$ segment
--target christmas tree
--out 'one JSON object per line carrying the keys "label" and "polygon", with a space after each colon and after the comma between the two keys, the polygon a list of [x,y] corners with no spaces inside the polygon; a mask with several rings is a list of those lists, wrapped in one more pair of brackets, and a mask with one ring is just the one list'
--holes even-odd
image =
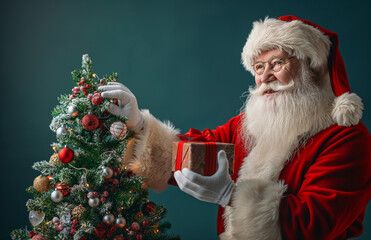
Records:
{"label": "christmas tree", "polygon": [[24,229],[14,230],[11,234],[12,239],[72,239],[76,240],[89,239],[152,239],[180,239],[175,236],[169,236],[164,231],[170,227],[170,222],[161,222],[167,212],[163,207],[148,200],[148,192],[142,178],[133,176],[132,172],[122,165],[122,158],[126,151],[128,143],[134,134],[125,127],[126,119],[111,115],[107,110],[110,104],[117,104],[117,100],[113,99],[109,100],[101,97],[98,87],[107,83],[117,81],[118,75],[114,73],[100,79],[93,71],[92,62],[88,55],[83,55],[81,69],[72,72],[72,77],[77,86],[72,89],[72,94],[62,95],[59,99],[59,103],[52,112],[53,119],[50,125],[51,130],[56,132],[57,141],[51,145],[55,153],[50,157],[50,161],[42,161],[34,163],[33,168],[41,172],[40,176],[36,177],[33,183],[26,191],[33,195],[33,199],[29,199],[26,205],[28,209],[30,221],[33,227],[31,231]]}

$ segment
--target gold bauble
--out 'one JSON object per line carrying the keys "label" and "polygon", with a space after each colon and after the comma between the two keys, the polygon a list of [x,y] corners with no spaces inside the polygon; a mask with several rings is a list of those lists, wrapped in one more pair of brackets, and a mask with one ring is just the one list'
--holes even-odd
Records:
{"label": "gold bauble", "polygon": [[50,187],[50,181],[48,177],[46,176],[39,176],[37,177],[36,177],[33,183],[34,188],[39,192],[43,192],[48,190]]}
{"label": "gold bauble", "polygon": [[73,218],[77,219],[81,219],[82,217],[82,215],[86,209],[81,205],[76,206],[72,211],[72,214]]}
{"label": "gold bauble", "polygon": [[58,153],[54,153],[50,158],[50,161],[49,162],[54,165],[58,165],[61,164],[61,161],[59,160]]}

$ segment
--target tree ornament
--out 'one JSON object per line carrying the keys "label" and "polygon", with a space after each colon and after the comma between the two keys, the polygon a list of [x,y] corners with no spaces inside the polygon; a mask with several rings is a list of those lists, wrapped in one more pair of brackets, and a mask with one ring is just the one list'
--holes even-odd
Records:
{"label": "tree ornament", "polygon": [[131,226],[131,229],[134,231],[139,231],[140,230],[140,226],[139,223],[135,222],[133,222]]}
{"label": "tree ornament", "polygon": [[56,190],[57,189],[64,195],[62,196],[67,196],[70,192],[70,187],[68,185],[61,183],[60,183],[56,186]]}
{"label": "tree ornament", "polygon": [[89,206],[94,207],[95,207],[99,206],[100,200],[99,202],[99,198],[95,197],[96,198],[90,198],[88,201]]}
{"label": "tree ornament", "polygon": [[76,229],[72,228],[70,231],[71,234],[75,234],[76,233]]}
{"label": "tree ornament", "polygon": [[32,226],[36,227],[37,226],[43,221],[45,217],[45,213],[37,211],[31,210],[29,214],[29,220],[32,225]]}
{"label": "tree ornament", "polygon": [[57,223],[59,223],[59,218],[57,217],[53,217],[52,222],[56,224]]}
{"label": "tree ornament", "polygon": [[30,238],[31,238],[37,234],[33,231],[30,231]]}
{"label": "tree ornament", "polygon": [[106,198],[105,197],[101,197],[100,200],[103,204],[106,200]]}
{"label": "tree ornament", "polygon": [[143,204],[141,209],[143,213],[145,216],[149,216],[154,210],[156,207],[155,203],[148,201],[150,202],[147,202]]}
{"label": "tree ornament", "polygon": [[145,228],[146,227],[149,225],[149,221],[146,219],[145,218],[142,222],[142,224]]}
{"label": "tree ornament", "polygon": [[66,147],[62,149],[61,149],[58,154],[59,160],[63,163],[68,163],[72,161],[74,157],[74,153],[70,148]]}
{"label": "tree ornament", "polygon": [[113,214],[106,214],[105,216],[104,214],[103,221],[104,222],[107,224],[113,224],[115,220],[115,218]]}
{"label": "tree ornament", "polygon": [[71,115],[72,117],[76,117],[79,113],[76,106],[74,105],[70,105],[68,108],[68,109],[67,113]]}
{"label": "tree ornament", "polygon": [[57,189],[55,190],[51,193],[51,200],[54,202],[58,202],[62,201],[63,197],[63,194]]}
{"label": "tree ornament", "polygon": [[88,198],[94,198],[95,197],[93,192],[89,192],[87,195]]}
{"label": "tree ornament", "polygon": [[57,138],[61,138],[62,137],[68,133],[67,129],[63,126],[61,127],[59,127],[56,132],[56,134]]}
{"label": "tree ornament", "polygon": [[93,97],[93,94],[89,93],[87,96],[87,97],[90,101]]}
{"label": "tree ornament", "polygon": [[121,213],[116,219],[116,227],[121,228],[125,227],[126,223],[126,219],[122,217]]}
{"label": "tree ornament", "polygon": [[57,231],[62,231],[64,228],[64,226],[60,224],[59,223],[56,227]]}
{"label": "tree ornament", "polygon": [[34,235],[32,238],[32,240],[43,240],[42,236],[40,235]]}
{"label": "tree ornament", "polygon": [[127,127],[124,123],[120,121],[115,121],[110,127],[110,132],[114,137],[118,138],[122,138],[126,136],[127,131]]}
{"label": "tree ornament", "polygon": [[33,183],[33,187],[39,192],[43,192],[48,190],[50,187],[50,181],[48,177],[46,176],[39,176],[37,177],[36,177]]}
{"label": "tree ornament", "polygon": [[61,164],[61,161],[60,161],[57,153],[54,153],[50,158],[49,162],[54,165],[56,166]]}
{"label": "tree ornament", "polygon": [[102,167],[102,170],[104,178],[108,179],[112,177],[113,175],[113,170],[109,167]]}
{"label": "tree ornament", "polygon": [[101,104],[103,99],[99,93],[97,93],[93,95],[92,102],[95,106],[97,106]]}
{"label": "tree ornament", "polygon": [[82,125],[86,130],[91,131],[95,129],[99,126],[99,121],[98,117],[93,114],[86,114],[82,119]]}
{"label": "tree ornament", "polygon": [[142,240],[142,234],[138,233],[136,236],[136,240]]}
{"label": "tree ornament", "polygon": [[77,219],[81,219],[84,212],[85,212],[86,208],[84,207],[82,206],[84,205],[80,205],[76,206],[72,211],[72,214],[73,218]]}

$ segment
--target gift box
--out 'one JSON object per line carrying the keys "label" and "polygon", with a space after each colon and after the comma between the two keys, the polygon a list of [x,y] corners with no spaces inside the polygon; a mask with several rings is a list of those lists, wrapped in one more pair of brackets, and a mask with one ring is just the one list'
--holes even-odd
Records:
{"label": "gift box", "polygon": [[234,164],[234,144],[214,142],[203,142],[181,141],[179,142],[173,142],[172,149],[172,171],[176,171],[185,168],[187,168],[194,172],[204,176],[208,176],[213,175],[216,171],[218,167],[217,158],[217,153],[221,150],[225,150],[227,158],[229,162],[229,172],[231,176],[233,174]]}

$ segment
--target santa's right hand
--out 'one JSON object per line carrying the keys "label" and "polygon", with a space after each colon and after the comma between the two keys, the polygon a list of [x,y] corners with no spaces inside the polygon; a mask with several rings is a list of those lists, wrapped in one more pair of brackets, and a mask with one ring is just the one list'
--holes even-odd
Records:
{"label": "santa's right hand", "polygon": [[128,119],[126,124],[128,128],[136,132],[140,131],[143,128],[144,124],[143,116],[142,115],[138,108],[137,100],[135,96],[127,87],[120,83],[116,82],[109,82],[108,85],[101,86],[97,89],[102,91],[101,96],[105,98],[114,99],[118,99],[118,105],[111,103],[110,105],[109,112],[117,116],[120,116]]}

